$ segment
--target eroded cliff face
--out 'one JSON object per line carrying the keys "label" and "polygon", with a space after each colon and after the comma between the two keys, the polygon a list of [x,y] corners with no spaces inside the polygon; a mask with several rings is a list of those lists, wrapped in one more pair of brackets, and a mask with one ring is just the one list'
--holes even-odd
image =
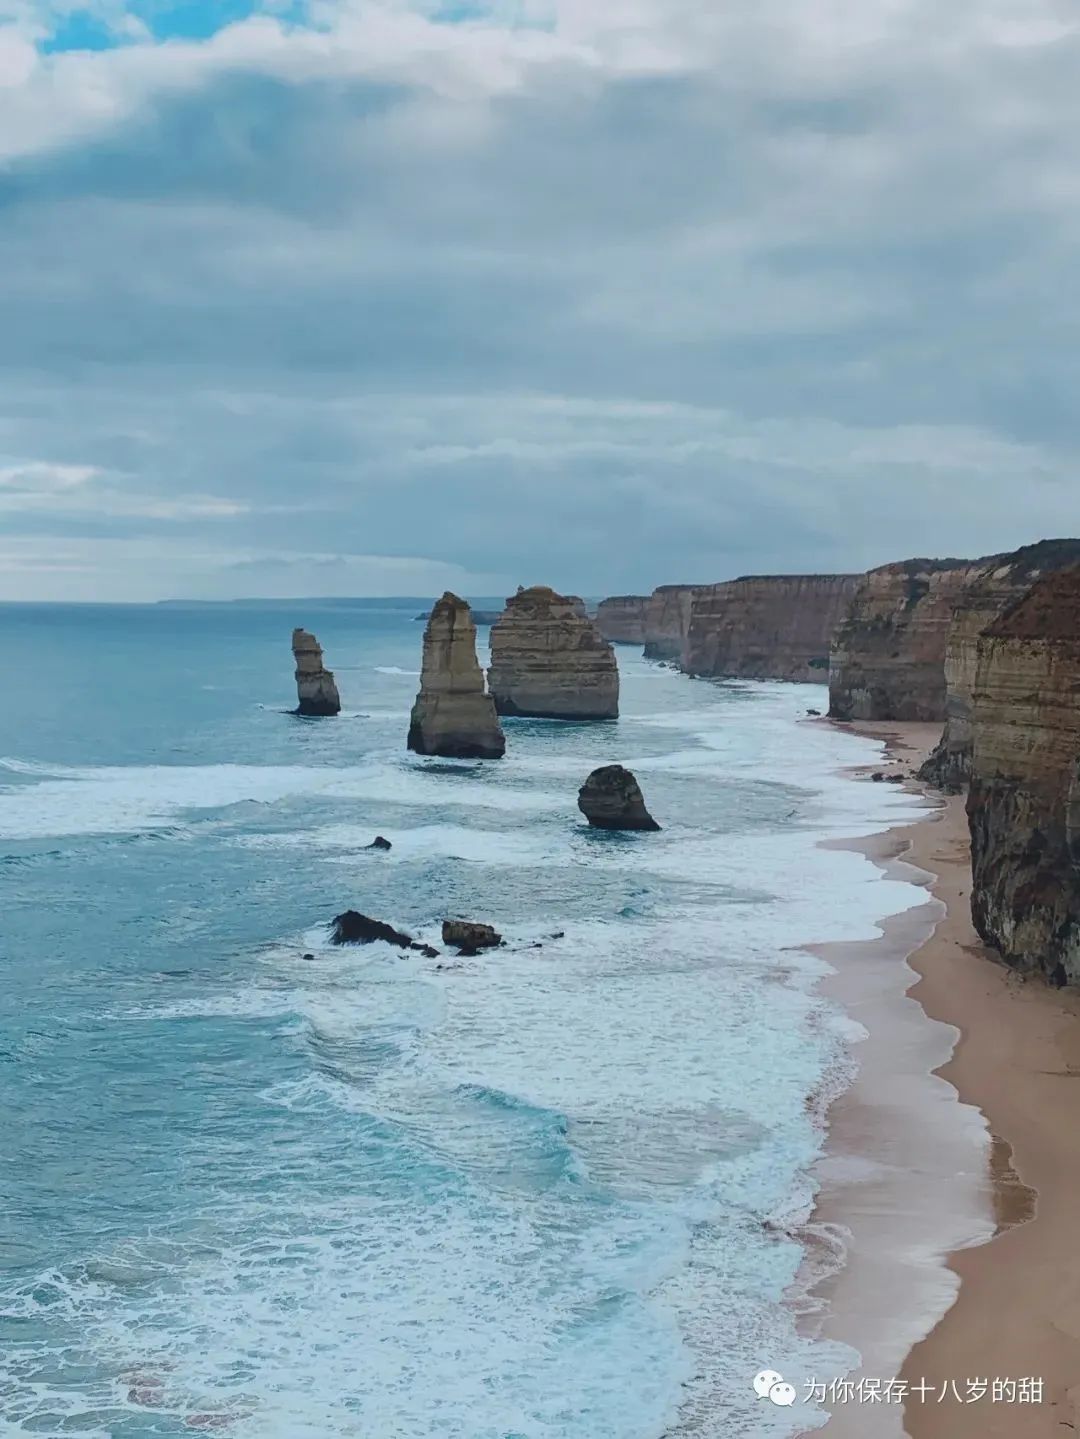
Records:
{"label": "eroded cliff face", "polygon": [[978,640],[972,699],[972,753],[968,811],[972,843],[972,914],[979,934],[1017,968],[1039,971],[1056,984],[1080,982],[1080,567],[1045,575]]}
{"label": "eroded cliff face", "polygon": [[644,622],[644,656],[656,660],[680,660],[689,629],[692,600],[696,591],[705,587],[698,585],[667,585],[656,588],[646,602]]}
{"label": "eroded cliff face", "polygon": [[945,655],[952,618],[960,595],[987,561],[913,559],[872,569],[863,579],[834,637],[829,669],[830,715],[837,719],[939,721],[945,717]]}
{"label": "eroded cliff face", "polygon": [[941,741],[920,772],[922,778],[949,792],[962,792],[970,778],[972,746],[972,699],[976,678],[978,644],[981,634],[1045,574],[1080,563],[1080,539],[1044,540],[1007,555],[992,557],[974,576],[957,599],[948,636],[944,665],[946,689],[945,727]]}
{"label": "eroded cliff face", "polygon": [[648,596],[629,595],[610,597],[600,601],[594,621],[602,637],[613,643],[645,645],[645,613],[648,602]]}
{"label": "eroded cliff face", "polygon": [[505,741],[491,696],[485,691],[484,676],[476,655],[476,631],[467,602],[447,591],[432,609],[424,634],[420,691],[413,706],[407,743],[408,748],[422,754],[467,758],[495,758],[504,755]]}
{"label": "eroded cliff face", "polygon": [[578,597],[561,595],[546,586],[523,589],[508,599],[505,611],[491,630],[491,664],[488,674],[488,688],[500,715],[572,720],[612,719],[618,717],[619,675],[613,649],[585,613],[583,602]]}
{"label": "eroded cliff face", "polygon": [[680,664],[689,675],[827,682],[831,639],[864,576],[852,575],[804,575],[750,576],[699,589],[692,596],[688,629]]}

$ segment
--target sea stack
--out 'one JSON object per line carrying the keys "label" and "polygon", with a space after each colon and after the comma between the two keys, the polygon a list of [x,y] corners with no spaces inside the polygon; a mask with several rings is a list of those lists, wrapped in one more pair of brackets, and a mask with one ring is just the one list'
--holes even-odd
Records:
{"label": "sea stack", "polygon": [[340,713],[340,700],[333,673],[324,667],[322,650],[315,635],[298,626],[292,632],[292,647],[295,663],[295,675],[299,701],[296,714],[308,716],[331,716]]}
{"label": "sea stack", "polygon": [[646,831],[658,831],[661,827],[647,811],[641,789],[633,773],[620,765],[610,765],[593,770],[579,791],[578,806],[592,828]]}
{"label": "sea stack", "polygon": [[489,690],[499,714],[563,720],[606,720],[618,717],[619,675],[613,649],[586,615],[583,602],[575,596],[564,596],[546,586],[533,586],[509,598],[504,613],[491,630],[491,665],[488,675]]}
{"label": "sea stack", "polygon": [[972,705],[972,755],[968,809],[972,846],[972,915],[977,932],[1013,967],[1040,972],[1054,984],[1080,984],[1080,596],[1080,566],[1046,575],[988,629],[978,642]]}
{"label": "sea stack", "polygon": [[505,753],[505,741],[491,696],[485,691],[484,677],[476,655],[476,628],[466,601],[447,591],[432,609],[424,632],[421,685],[412,711],[407,743],[409,749],[421,754],[461,758],[499,758]]}

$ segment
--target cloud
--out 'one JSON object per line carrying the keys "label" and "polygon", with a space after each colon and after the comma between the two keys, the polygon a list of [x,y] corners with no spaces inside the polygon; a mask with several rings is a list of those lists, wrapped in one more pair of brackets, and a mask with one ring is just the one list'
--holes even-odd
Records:
{"label": "cloud", "polygon": [[0,514],[31,513],[73,516],[90,515],[97,517],[138,517],[159,520],[230,518],[248,513],[249,506],[238,501],[208,496],[171,496],[138,494],[109,483],[103,470],[93,465],[53,464],[42,460],[0,465]]}
{"label": "cloud", "polygon": [[0,490],[4,497],[19,496],[33,497],[61,494],[86,485],[100,473],[94,466],[53,464],[40,461],[30,461],[0,466]]}
{"label": "cloud", "polygon": [[[153,547],[161,541],[258,555],[265,584],[284,579],[265,556],[292,554],[313,584],[329,551],[413,565],[460,565],[465,575],[622,590],[751,570],[856,567],[913,552],[986,552],[1077,527],[1077,300],[1071,278],[1080,214],[1074,159],[1080,24],[1058,0],[959,0],[945,12],[927,0],[737,0],[718,8],[682,0],[495,5],[454,24],[436,6],[322,1],[284,16],[268,7],[201,40],[121,35],[123,10],[100,11],[123,43],[93,52],[42,53],[59,11],[22,11],[0,35],[0,363],[5,377],[0,452],[93,471],[77,485],[0,484],[5,530]],[[171,585],[207,582],[175,560]],[[142,594],[155,577],[132,571],[129,583]],[[117,583],[101,568],[80,584]]]}

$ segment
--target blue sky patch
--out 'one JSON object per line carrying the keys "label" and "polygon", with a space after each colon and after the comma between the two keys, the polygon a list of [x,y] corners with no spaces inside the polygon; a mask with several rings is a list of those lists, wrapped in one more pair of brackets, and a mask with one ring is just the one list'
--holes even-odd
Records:
{"label": "blue sky patch", "polygon": [[[256,14],[264,13],[288,23],[301,23],[306,17],[306,6],[302,0],[286,0],[280,4],[267,4],[260,0],[137,0],[125,8],[124,13],[142,22],[155,40],[206,40],[226,27]],[[72,11],[61,19],[55,32],[39,47],[46,53],[109,49],[129,42],[131,37],[110,25],[99,10],[87,8]]]}

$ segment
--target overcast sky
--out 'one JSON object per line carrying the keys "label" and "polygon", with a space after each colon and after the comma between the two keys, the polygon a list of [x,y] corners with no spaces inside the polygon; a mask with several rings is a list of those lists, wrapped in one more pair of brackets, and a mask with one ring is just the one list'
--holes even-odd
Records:
{"label": "overcast sky", "polygon": [[1073,0],[469,0],[444,6],[400,0],[0,1],[0,598],[154,599],[166,596],[494,593],[537,581],[593,595],[758,571],[856,569],[913,554],[980,554],[1079,529],[1080,14]]}

